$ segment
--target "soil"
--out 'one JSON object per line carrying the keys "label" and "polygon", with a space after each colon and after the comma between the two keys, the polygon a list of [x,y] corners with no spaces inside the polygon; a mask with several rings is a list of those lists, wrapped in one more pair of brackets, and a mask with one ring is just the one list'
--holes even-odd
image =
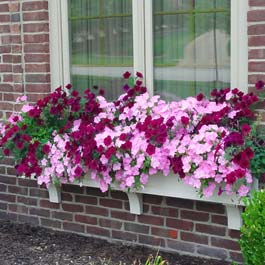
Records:
{"label": "soil", "polygon": [[[0,220],[0,264],[3,265],[80,265],[134,265],[144,264],[149,254],[156,255],[155,251],[145,247],[126,246],[121,244],[114,244],[103,240],[62,232],[55,231],[39,227],[35,227],[25,224],[18,224],[7,221]],[[161,252],[160,254],[164,258],[168,260],[170,265],[228,265],[228,262],[197,258],[189,256],[174,254],[170,254]]]}

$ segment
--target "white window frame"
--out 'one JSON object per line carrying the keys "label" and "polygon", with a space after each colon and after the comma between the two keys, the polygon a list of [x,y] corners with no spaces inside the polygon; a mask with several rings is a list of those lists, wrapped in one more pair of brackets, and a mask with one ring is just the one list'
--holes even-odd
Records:
{"label": "white window frame", "polygon": [[[52,89],[70,83],[70,57],[69,40],[68,17],[68,0],[49,0],[50,32],[50,51],[51,83]],[[154,81],[153,50],[153,36],[152,27],[153,23],[152,0],[132,0],[133,20],[133,50],[134,56],[133,64],[134,72],[138,71],[144,74],[146,85],[150,94],[153,94]],[[247,24],[247,14],[249,7],[248,0],[231,0],[231,79],[230,88],[238,88],[245,92],[248,90],[248,47]]]}

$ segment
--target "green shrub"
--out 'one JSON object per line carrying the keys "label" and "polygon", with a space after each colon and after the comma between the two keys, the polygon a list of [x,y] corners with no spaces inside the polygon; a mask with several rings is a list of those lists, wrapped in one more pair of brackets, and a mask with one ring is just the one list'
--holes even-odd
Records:
{"label": "green shrub", "polygon": [[243,254],[244,260],[244,264],[251,265],[261,265],[265,264],[265,190],[254,192],[254,193],[252,198],[246,198],[244,202],[246,206],[245,212],[242,215],[243,220],[244,224],[241,229],[241,238],[239,242]]}

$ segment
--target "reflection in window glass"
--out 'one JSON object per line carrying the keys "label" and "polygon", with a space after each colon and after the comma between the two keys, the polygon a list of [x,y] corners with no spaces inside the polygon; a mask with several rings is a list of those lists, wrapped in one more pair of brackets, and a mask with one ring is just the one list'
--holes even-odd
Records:
{"label": "reflection in window glass", "polygon": [[75,88],[81,91],[87,88],[91,88],[95,85],[101,88],[104,88],[108,99],[115,99],[118,95],[122,93],[122,87],[123,81],[121,77],[122,73],[128,70],[132,70],[133,61],[132,18],[131,9],[132,11],[132,0],[69,0],[69,13],[71,60],[71,80]]}
{"label": "reflection in window glass", "polygon": [[200,92],[208,94],[214,87],[228,87],[230,83],[230,1],[224,0],[154,0],[154,61],[155,69],[154,73],[155,79],[155,93],[161,94],[163,98],[170,100],[195,95]]}

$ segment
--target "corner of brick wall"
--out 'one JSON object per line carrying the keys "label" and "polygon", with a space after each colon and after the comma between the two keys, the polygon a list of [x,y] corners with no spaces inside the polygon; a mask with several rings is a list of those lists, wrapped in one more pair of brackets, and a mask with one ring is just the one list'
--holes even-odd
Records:
{"label": "corner of brick wall", "polygon": [[48,0],[38,1],[26,1],[22,0],[18,1],[5,1],[1,0],[0,3],[0,111],[0,118],[4,118],[14,111],[20,108],[14,104],[16,98],[23,94],[27,94],[29,102],[35,102],[50,91],[49,39]]}
{"label": "corner of brick wall", "polygon": [[265,0],[249,0],[248,24],[248,43],[249,51],[248,55],[249,59],[249,66],[248,64],[249,72],[248,79],[250,88],[254,88],[255,83],[260,80],[265,80]]}

